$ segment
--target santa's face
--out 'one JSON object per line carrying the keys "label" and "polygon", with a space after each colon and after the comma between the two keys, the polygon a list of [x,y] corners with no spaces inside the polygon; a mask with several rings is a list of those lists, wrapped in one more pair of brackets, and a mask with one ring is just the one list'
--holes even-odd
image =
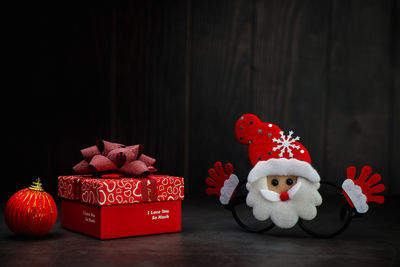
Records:
{"label": "santa's face", "polygon": [[281,193],[289,191],[297,182],[297,177],[295,176],[281,175],[271,175],[266,177],[268,189],[277,193],[281,194]]}
{"label": "santa's face", "polygon": [[318,191],[320,184],[311,182],[306,178],[287,175],[270,175],[272,176],[262,177],[253,182],[248,182],[246,186],[249,192],[246,199],[247,205],[253,208],[253,214],[257,220],[263,221],[271,218],[274,224],[282,228],[292,228],[297,222],[299,217],[306,220],[314,219],[317,213],[316,207],[322,203],[322,199]]}

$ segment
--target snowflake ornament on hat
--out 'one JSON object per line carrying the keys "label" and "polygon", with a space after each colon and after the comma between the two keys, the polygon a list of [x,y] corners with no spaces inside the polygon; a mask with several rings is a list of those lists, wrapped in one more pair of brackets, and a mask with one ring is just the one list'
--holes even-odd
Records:
{"label": "snowflake ornament on hat", "polygon": [[[210,195],[215,194],[219,196],[220,202],[226,208],[231,210],[234,218],[243,229],[253,232],[263,232],[269,230],[275,225],[281,228],[290,228],[299,223],[300,228],[313,235],[323,237],[331,237],[343,231],[348,225],[354,214],[365,213],[368,209],[367,202],[372,201],[379,203],[384,201],[383,196],[376,196],[372,194],[383,192],[385,188],[382,184],[376,185],[380,180],[380,174],[374,174],[367,180],[373,170],[368,166],[364,167],[359,179],[355,179],[355,167],[348,167],[348,179],[343,182],[342,189],[329,182],[321,181],[319,174],[311,165],[311,160],[308,150],[299,142],[300,137],[294,135],[293,130],[286,133],[276,125],[262,122],[258,117],[252,114],[244,114],[236,121],[235,132],[237,140],[241,143],[248,146],[248,156],[253,167],[248,174],[247,181],[241,181],[234,173],[232,164],[226,164],[224,169],[221,162],[216,162],[209,172],[210,177],[207,177],[206,182],[210,186],[206,192]],[[302,221],[314,219],[317,215],[317,207],[322,204],[322,198],[318,190],[321,183],[332,186],[342,194],[347,202],[344,224],[338,231],[328,234],[318,234],[307,228]],[[240,220],[235,207],[243,202],[242,198],[236,196],[239,187],[245,184],[248,192],[245,201],[248,206],[252,208],[253,216],[260,221],[272,220],[269,226],[262,229],[251,229]]]}

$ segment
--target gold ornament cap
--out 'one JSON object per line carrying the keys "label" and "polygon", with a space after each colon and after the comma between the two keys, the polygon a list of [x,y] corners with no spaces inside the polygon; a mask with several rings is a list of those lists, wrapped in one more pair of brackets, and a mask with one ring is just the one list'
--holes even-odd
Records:
{"label": "gold ornament cap", "polygon": [[40,192],[44,191],[42,187],[42,183],[40,182],[40,178],[37,178],[36,181],[34,181],[30,187],[29,188],[29,189],[37,191],[42,191]]}

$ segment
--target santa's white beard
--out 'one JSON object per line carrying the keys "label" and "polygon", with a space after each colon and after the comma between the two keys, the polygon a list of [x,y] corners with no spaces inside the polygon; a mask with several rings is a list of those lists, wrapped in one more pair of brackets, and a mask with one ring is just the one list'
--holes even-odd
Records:
{"label": "santa's white beard", "polygon": [[305,220],[311,220],[315,218],[317,214],[316,206],[319,206],[322,202],[322,198],[318,191],[320,184],[318,183],[313,183],[308,180],[301,177],[298,177],[297,183],[301,182],[301,186],[293,197],[286,201],[278,201],[274,202],[266,199],[261,194],[260,190],[267,190],[268,188],[265,176],[251,183],[247,182],[246,187],[249,192],[247,196],[246,202],[248,206],[253,208],[253,215],[257,220],[264,221],[270,218],[274,224],[281,228],[291,228],[298,222],[299,217]]}

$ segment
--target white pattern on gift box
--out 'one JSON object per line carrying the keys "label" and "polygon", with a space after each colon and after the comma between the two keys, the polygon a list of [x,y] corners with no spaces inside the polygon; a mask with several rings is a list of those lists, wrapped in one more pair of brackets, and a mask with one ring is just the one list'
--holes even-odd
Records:
{"label": "white pattern on gift box", "polygon": [[[63,176],[59,178],[58,195],[63,198],[76,200],[81,199],[82,202],[96,205],[108,205],[130,203],[138,203],[142,202],[141,185],[140,187],[141,180],[135,180],[127,178],[117,180],[119,181],[99,179],[93,179],[87,180],[85,176]],[[156,181],[158,194],[157,201],[176,200],[184,198],[184,191],[183,178],[167,176],[156,176],[158,175],[150,177]],[[80,189],[80,195],[77,199],[74,194],[79,193],[74,191],[74,184],[77,184]]]}
{"label": "white pattern on gift box", "polygon": [[136,193],[136,190],[138,190],[139,186],[140,183],[135,183],[136,186],[135,187],[133,190],[133,195],[137,197],[141,197],[141,193]]}
{"label": "white pattern on gift box", "polygon": [[[65,177],[59,177],[59,179],[58,196],[69,199],[74,199],[73,184],[74,182],[69,179]],[[79,180],[78,178],[77,180]]]}
{"label": "white pattern on gift box", "polygon": [[130,190],[126,190],[128,191],[124,191],[124,193],[123,193],[125,197],[130,197],[132,193],[132,191]]}
{"label": "white pattern on gift box", "polygon": [[184,190],[183,179],[177,179],[173,177],[167,176],[169,177],[165,177],[161,178],[159,177],[155,177],[153,178],[157,180],[158,190],[159,194],[157,198],[158,201],[175,200],[182,199]]}
{"label": "white pattern on gift box", "polygon": [[123,197],[121,195],[117,195],[115,198],[120,205],[123,201]]}
{"label": "white pattern on gift box", "polygon": [[107,187],[107,191],[110,192],[114,191],[114,190],[116,187],[116,183],[114,182],[112,182],[113,186],[112,189],[110,189],[108,184],[105,182],[102,183]]}
{"label": "white pattern on gift box", "polygon": [[[140,182],[130,180],[122,179],[117,181],[111,181],[103,182],[107,189],[107,195],[101,188],[102,186],[99,187],[98,191],[101,195],[99,202],[100,205],[104,205],[107,199],[107,205],[110,205],[114,203],[122,204],[127,203],[134,203],[139,203],[139,200],[135,200],[135,197],[141,197],[141,193],[136,193],[136,191],[139,187]],[[123,196],[125,196],[128,200],[124,200]],[[106,200],[106,195],[108,196]],[[133,195],[133,197],[130,196]]]}

